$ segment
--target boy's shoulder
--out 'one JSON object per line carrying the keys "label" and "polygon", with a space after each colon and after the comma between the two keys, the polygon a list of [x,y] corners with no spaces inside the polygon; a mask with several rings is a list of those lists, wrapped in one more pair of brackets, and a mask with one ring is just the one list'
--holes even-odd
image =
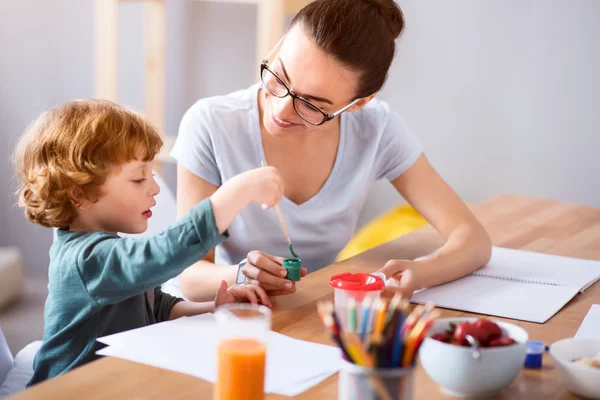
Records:
{"label": "boy's shoulder", "polygon": [[71,245],[75,244],[82,245],[90,241],[109,239],[120,239],[119,236],[113,233],[102,231],[93,231],[89,232],[81,231],[73,231],[62,229],[56,229],[56,239],[53,244],[62,245],[68,244]]}
{"label": "boy's shoulder", "polygon": [[86,232],[58,229],[56,232],[56,238],[50,249],[51,268],[53,265],[53,260],[63,260],[66,258],[71,259],[74,263],[80,254],[87,249],[94,247],[97,243],[109,240],[116,240],[121,239],[119,236],[112,233],[101,231]]}
{"label": "boy's shoulder", "polygon": [[[57,316],[72,312],[71,306],[76,305],[81,306],[90,303],[90,296],[85,286],[86,277],[91,273],[92,275],[104,268],[99,261],[101,257],[94,256],[94,252],[103,251],[97,244],[109,240],[120,238],[116,235],[106,232],[97,231],[93,232],[78,232],[58,229],[56,238],[50,249],[50,258],[48,274],[49,280],[49,293],[47,304]],[[64,312],[58,309],[68,307]]]}

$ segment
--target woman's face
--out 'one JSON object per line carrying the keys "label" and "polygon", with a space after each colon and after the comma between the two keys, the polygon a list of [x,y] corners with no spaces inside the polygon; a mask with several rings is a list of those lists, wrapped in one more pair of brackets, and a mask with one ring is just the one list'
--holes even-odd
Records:
{"label": "woman's face", "polygon": [[[296,25],[288,32],[277,54],[272,57],[268,64],[270,69],[296,94],[306,99],[326,112],[330,114],[342,109],[354,100],[358,79],[358,74],[343,66],[331,56],[326,54],[312,42],[310,38],[306,36],[300,27]],[[314,126],[305,121],[295,112],[292,96],[280,98],[274,96],[267,90],[263,88],[263,125],[269,134],[279,137],[317,132],[329,129],[334,122],[330,121],[320,126]],[[350,107],[349,112],[360,107],[360,102],[356,106]]]}

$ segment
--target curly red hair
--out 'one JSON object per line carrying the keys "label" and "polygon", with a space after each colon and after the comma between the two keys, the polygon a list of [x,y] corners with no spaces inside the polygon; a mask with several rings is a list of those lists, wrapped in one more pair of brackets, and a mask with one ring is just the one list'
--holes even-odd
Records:
{"label": "curly red hair", "polygon": [[67,228],[76,215],[76,203],[82,198],[94,202],[100,197],[99,188],[116,167],[133,160],[152,161],[164,143],[157,130],[141,115],[109,101],[91,99],[71,101],[53,108],[39,116],[27,130],[17,146],[14,160],[19,181],[18,202],[25,210],[26,217],[31,221],[47,227]]}

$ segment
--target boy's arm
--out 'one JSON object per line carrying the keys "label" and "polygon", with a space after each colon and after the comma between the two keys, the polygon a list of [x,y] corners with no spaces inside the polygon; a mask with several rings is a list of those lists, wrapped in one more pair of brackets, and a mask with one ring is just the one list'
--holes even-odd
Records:
{"label": "boy's arm", "polygon": [[283,194],[283,183],[280,175],[273,166],[255,169],[236,176],[229,180],[210,197],[197,204],[178,222],[168,228],[161,234],[142,239],[121,238],[110,234],[97,234],[79,253],[77,260],[78,271],[83,283],[94,300],[99,304],[113,304],[157,286],[180,273],[186,268],[202,258],[213,248],[224,240],[225,236],[221,235],[249,202],[264,204],[265,208],[274,206]]}
{"label": "boy's arm", "polygon": [[178,302],[172,309],[169,318],[174,319],[183,316],[191,316],[208,312],[213,312],[218,306],[230,303],[239,302],[249,302],[253,304],[257,304],[261,303],[271,308],[272,305],[266,292],[260,286],[251,284],[235,285],[228,287],[226,281],[221,281],[214,302],[205,302],[201,303],[187,302]]}
{"label": "boy's arm", "polygon": [[176,319],[185,316],[192,316],[206,313],[210,313],[215,311],[215,301],[203,302],[198,302],[182,301],[176,303],[171,309],[167,319],[171,320]]}
{"label": "boy's arm", "polygon": [[179,318],[185,316],[192,316],[209,312],[214,312],[214,302],[210,302],[198,303],[185,301],[183,298],[176,297],[162,291],[160,287],[154,288],[154,315],[157,322],[162,322]]}
{"label": "boy's arm", "polygon": [[171,311],[174,307],[181,303],[185,303],[184,299],[171,295],[162,291],[160,287],[156,287],[153,291],[154,291],[154,298],[153,311],[156,322],[163,322],[169,320]]}
{"label": "boy's arm", "polygon": [[98,234],[91,239],[79,253],[77,257],[78,272],[89,293],[100,305],[113,304],[157,286],[177,275],[185,268],[201,258],[210,250],[227,238],[220,234],[216,224],[210,200],[206,199],[194,207],[177,223],[169,227],[162,233],[149,238],[136,239],[119,237],[109,234]]}

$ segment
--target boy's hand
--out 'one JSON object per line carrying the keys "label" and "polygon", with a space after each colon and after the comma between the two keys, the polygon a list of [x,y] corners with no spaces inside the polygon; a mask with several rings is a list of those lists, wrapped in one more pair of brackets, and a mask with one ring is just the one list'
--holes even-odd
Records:
{"label": "boy's hand", "polygon": [[253,304],[258,304],[260,303],[268,307],[272,306],[267,293],[260,286],[251,284],[235,285],[228,288],[226,281],[222,281],[217,291],[215,299],[215,308],[221,305],[238,302],[249,302]]}
{"label": "boy's hand", "polygon": [[215,220],[219,233],[223,233],[228,228],[235,218],[248,204],[253,203],[262,204],[264,209],[275,206],[283,195],[283,190],[284,184],[281,176],[277,169],[273,167],[260,167],[237,175],[227,181],[209,197],[213,210]]}
{"label": "boy's hand", "polygon": [[282,177],[276,168],[269,166],[265,166],[242,173],[238,177],[244,186],[244,192],[249,198],[250,203],[262,204],[264,209],[270,208],[276,205],[283,195],[283,190],[284,186]]}

